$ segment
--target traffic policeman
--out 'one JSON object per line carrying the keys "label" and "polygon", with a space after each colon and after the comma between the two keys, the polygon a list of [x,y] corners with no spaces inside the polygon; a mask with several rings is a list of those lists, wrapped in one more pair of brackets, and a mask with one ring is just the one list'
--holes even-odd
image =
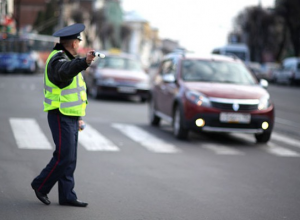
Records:
{"label": "traffic policeman", "polygon": [[85,115],[85,111],[87,103],[86,85],[83,78],[81,71],[86,70],[95,57],[95,51],[92,50],[87,53],[85,58],[74,58],[77,54],[78,49],[81,38],[80,34],[86,27],[82,24],[75,24],[62,28],[52,35],[61,39],[55,46],[52,52],[47,59],[44,78],[44,111],[48,113],[48,122],[55,145],[55,150],[50,161],[37,177],[32,181],[31,185],[38,199],[42,202],[47,205],[51,203],[47,195],[55,184],[58,183],[59,199],[59,204],[80,207],[86,207],[88,203],[78,200],[77,196],[74,190],[74,172],[76,167],[77,155],[78,131],[83,127],[84,123],[81,117]]}

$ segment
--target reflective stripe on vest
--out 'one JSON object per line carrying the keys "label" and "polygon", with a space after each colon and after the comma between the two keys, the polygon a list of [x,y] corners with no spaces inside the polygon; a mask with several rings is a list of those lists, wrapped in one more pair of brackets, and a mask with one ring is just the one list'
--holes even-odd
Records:
{"label": "reflective stripe on vest", "polygon": [[[49,111],[49,110],[58,108],[63,114],[75,116],[85,116],[85,107],[87,103],[86,96],[86,87],[81,73],[74,77],[70,85],[65,88],[61,89],[52,83],[48,78],[48,74],[47,70],[48,64],[50,60],[58,51],[53,51],[49,56],[47,60],[45,72],[44,85],[44,92],[45,96],[44,101],[44,111]],[[71,95],[74,94],[69,98],[63,96]],[[54,100],[50,99],[49,96],[54,98]],[[84,85],[80,86],[80,81]],[[48,82],[52,86],[47,85]],[[59,100],[67,100],[65,102]],[[75,84],[74,80],[76,80],[76,86]],[[66,88],[70,86],[72,88]],[[83,95],[84,99],[81,95]]]}
{"label": "reflective stripe on vest", "polygon": [[[80,87],[79,84],[79,77],[78,75],[76,76],[77,80],[77,88],[75,88],[64,90],[59,89],[50,87],[51,86],[44,85],[44,89],[53,94],[62,95],[60,96],[68,95],[73,93],[77,93],[78,99],[78,101],[63,103],[60,104],[60,107],[63,108],[71,107],[83,104],[80,96],[80,92],[85,90],[84,86]],[[45,97],[44,101],[48,104],[51,105],[53,101],[52,100]]]}

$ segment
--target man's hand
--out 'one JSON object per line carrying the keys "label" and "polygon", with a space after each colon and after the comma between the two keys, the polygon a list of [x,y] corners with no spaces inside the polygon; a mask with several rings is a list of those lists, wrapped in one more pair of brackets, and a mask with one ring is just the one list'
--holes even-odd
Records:
{"label": "man's hand", "polygon": [[80,131],[84,130],[85,126],[85,124],[83,120],[78,120],[79,130]]}
{"label": "man's hand", "polygon": [[92,62],[93,60],[94,62],[95,54],[95,50],[91,50],[87,52],[86,57],[86,62],[89,66]]}

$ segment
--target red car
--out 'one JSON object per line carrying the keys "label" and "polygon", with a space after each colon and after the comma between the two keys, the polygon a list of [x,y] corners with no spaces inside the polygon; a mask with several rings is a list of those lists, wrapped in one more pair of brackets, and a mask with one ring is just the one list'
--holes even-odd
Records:
{"label": "red car", "polygon": [[268,85],[266,80],[257,81],[255,77],[251,74],[242,61],[236,58],[217,55],[210,55],[206,57],[178,53],[174,53],[166,56],[162,61],[159,69],[156,75],[154,76],[149,103],[149,116],[151,125],[158,126],[162,119],[172,124],[175,137],[182,139],[186,139],[190,130],[212,132],[238,132],[254,134],[257,142],[264,143],[268,142],[271,136],[274,123],[274,106],[270,99],[270,95],[265,89]]}

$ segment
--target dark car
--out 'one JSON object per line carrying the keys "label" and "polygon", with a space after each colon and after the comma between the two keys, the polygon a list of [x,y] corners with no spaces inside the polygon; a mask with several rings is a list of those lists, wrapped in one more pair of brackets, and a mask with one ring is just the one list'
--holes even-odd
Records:
{"label": "dark car", "polygon": [[281,68],[280,68],[273,72],[272,78],[272,82],[277,83],[281,83],[285,84],[292,85],[300,84],[300,58],[296,57],[290,57],[290,58],[283,59]]}
{"label": "dark car", "polygon": [[20,72],[29,73],[33,73],[37,72],[39,65],[38,66],[39,59],[37,54],[33,52],[20,52],[22,53],[16,52],[7,52],[3,53],[0,53],[0,72],[11,73]]}
{"label": "dark car", "polygon": [[38,58],[36,54],[32,52],[25,52],[23,53],[19,53],[18,56],[18,62],[19,60],[18,66],[18,70],[22,72],[30,73],[34,73],[37,72],[39,66],[38,65]]}
{"label": "dark car", "polygon": [[0,53],[0,72],[7,73],[12,73],[17,71],[19,67],[19,58],[18,53],[10,52],[6,52],[8,53]]}
{"label": "dark car", "polygon": [[269,141],[272,132],[274,121],[274,107],[270,99],[270,95],[265,89],[268,85],[266,80],[257,81],[255,77],[249,71],[242,61],[236,58],[216,55],[202,56],[175,53],[167,55],[162,61],[158,73],[155,75],[150,94],[149,109],[149,118],[152,125],[158,126],[161,119],[173,124],[173,134],[178,138],[183,139],[187,138],[190,130],[210,132],[238,132],[254,134],[257,142],[265,143]]}
{"label": "dark car", "polygon": [[140,101],[145,102],[149,95],[149,77],[142,67],[141,62],[135,57],[131,55],[124,53],[116,53],[102,52],[105,54],[105,58],[97,58],[85,72],[84,76],[87,86],[89,96],[90,94],[93,98],[97,98],[100,96],[102,96],[132,97],[135,96],[140,98]]}

